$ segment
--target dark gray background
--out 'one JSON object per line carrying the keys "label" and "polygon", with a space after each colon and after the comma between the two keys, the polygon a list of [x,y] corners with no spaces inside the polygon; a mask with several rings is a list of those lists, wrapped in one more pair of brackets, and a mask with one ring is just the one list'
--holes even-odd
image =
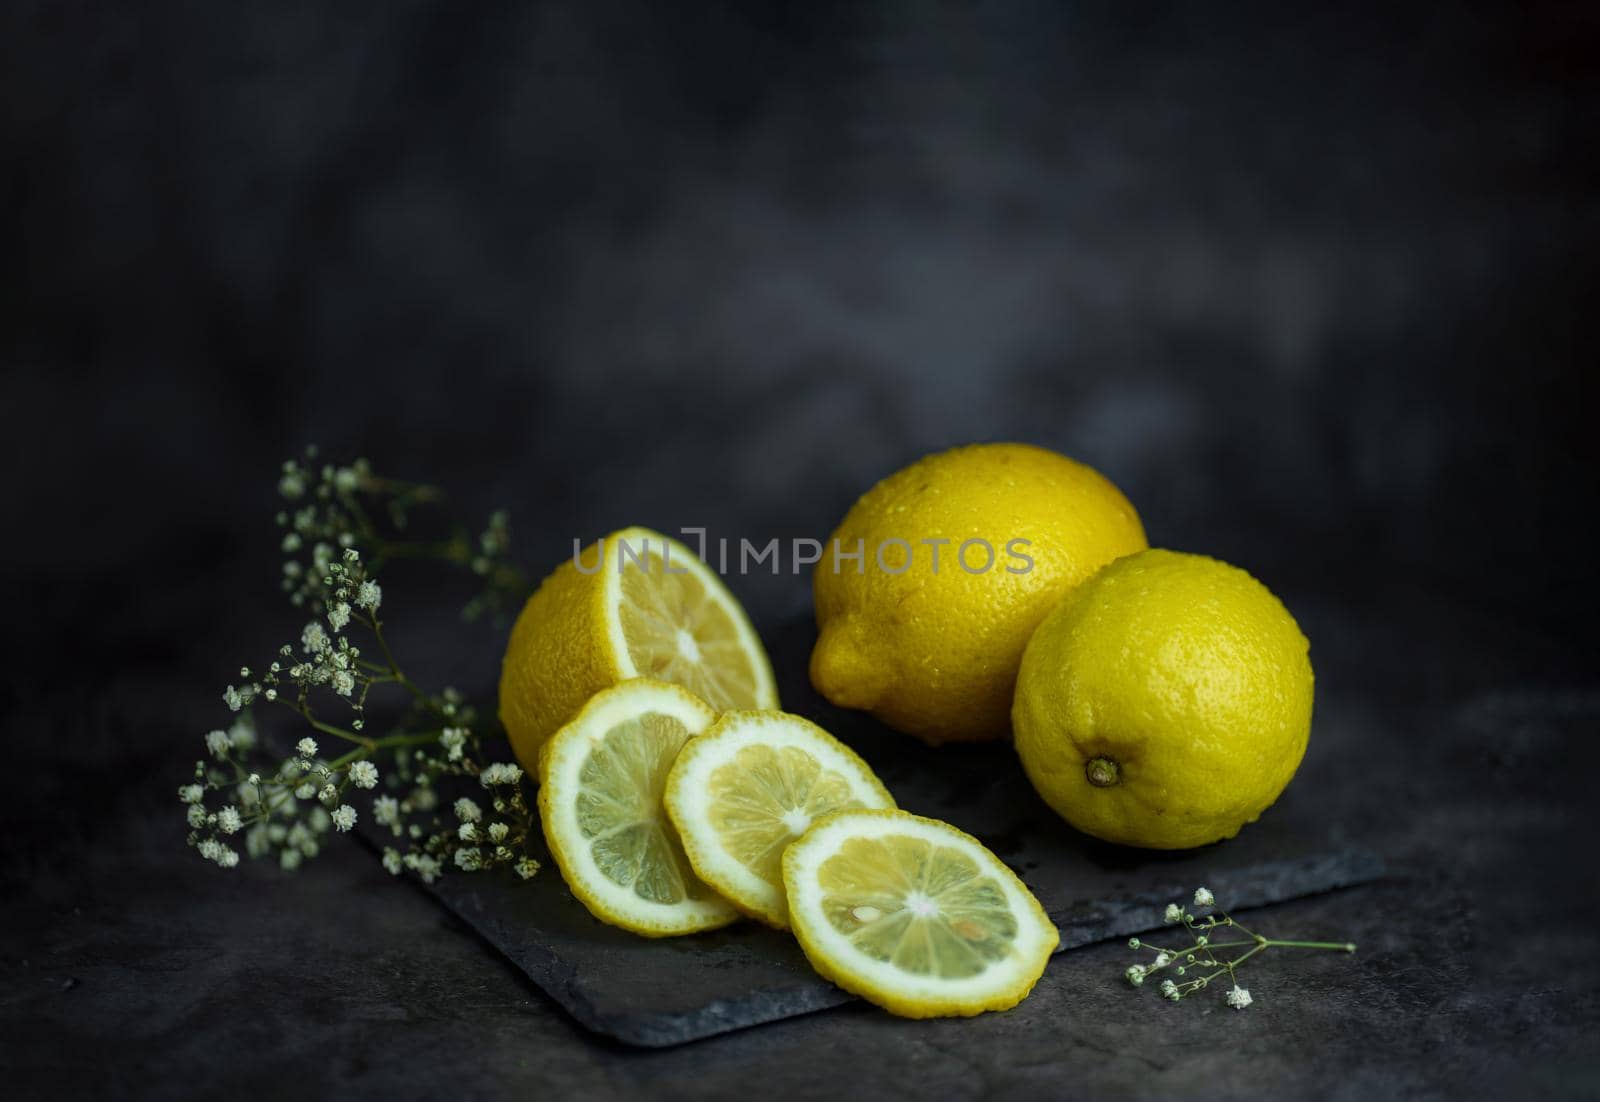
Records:
{"label": "dark gray background", "polygon": [[[1586,5],[1343,8],[994,4],[678,6],[634,4],[119,5],[21,2],[0,13],[0,435],[6,449],[3,886],[0,1073],[25,1094],[515,1090],[719,1094],[750,1086],[823,1096],[854,1086],[885,1093],[1337,1095],[1599,1089],[1590,787],[1599,707],[1588,518],[1595,479],[1592,295],[1600,252],[1597,19]],[[824,535],[866,485],[927,450],[985,439],[1029,439],[1095,463],[1138,504],[1154,543],[1216,554],[1249,568],[1283,595],[1311,636],[1320,681],[1316,735],[1296,789],[1397,870],[1388,883],[1271,911],[1274,926],[1362,941],[1357,958],[1264,966],[1250,1013],[1158,1005],[1114,983],[1127,952],[1112,945],[1061,956],[1023,1008],[974,1022],[918,1025],[851,1008],[665,1053],[637,1054],[595,1042],[422,895],[392,884],[356,846],[337,848],[299,875],[209,869],[186,851],[172,791],[220,715],[219,687],[297,628],[275,599],[271,491],[276,462],[305,443],[449,486],[470,513],[511,505],[519,558],[541,570],[585,538],[629,522],[757,538]],[[395,578],[389,592],[410,653],[437,679],[491,688],[502,637],[451,622],[447,599]],[[739,583],[763,631],[806,615],[804,578]]]}

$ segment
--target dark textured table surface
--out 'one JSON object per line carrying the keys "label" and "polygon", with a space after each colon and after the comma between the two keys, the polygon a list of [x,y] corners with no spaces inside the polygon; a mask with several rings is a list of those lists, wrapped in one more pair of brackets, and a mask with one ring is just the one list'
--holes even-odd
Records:
{"label": "dark textured table surface", "polygon": [[[1056,1097],[1594,1097],[1600,1090],[1600,950],[1594,803],[1600,699],[1588,517],[1597,477],[1591,304],[1600,262],[1597,21],[1587,6],[1331,9],[1063,4],[475,5],[417,2],[288,8],[17,3],[0,10],[0,439],[6,447],[0,812],[0,1078],[5,1096]],[[294,875],[252,865],[224,873],[186,851],[175,791],[221,716],[220,688],[301,626],[277,598],[271,491],[277,462],[307,442],[451,488],[470,515],[511,505],[517,556],[535,570],[627,522],[754,538],[822,537],[872,480],[930,450],[981,439],[1028,439],[1096,464],[1137,503],[1153,542],[1237,561],[1281,594],[1312,640],[1318,695],[1311,749],[1288,798],[1390,870],[1382,881],[1253,913],[1265,930],[1359,942],[1355,956],[1265,957],[1247,981],[1257,1002],[1241,1014],[1205,998],[1173,1006],[1119,981],[1130,951],[1107,943],[1061,953],[1021,1007],[969,1021],[906,1022],[856,1004],[675,1048],[636,1050],[590,1035],[431,897],[386,875],[357,842],[334,846]],[[433,681],[490,691],[503,637],[453,620],[451,593],[399,571],[385,581],[398,644]],[[806,580],[758,575],[736,585],[764,633],[804,620]]]}

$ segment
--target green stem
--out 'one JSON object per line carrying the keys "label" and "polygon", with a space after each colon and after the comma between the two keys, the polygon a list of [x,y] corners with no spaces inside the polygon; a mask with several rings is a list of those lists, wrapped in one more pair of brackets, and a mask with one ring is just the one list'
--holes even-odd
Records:
{"label": "green stem", "polygon": [[423,706],[434,713],[448,718],[441,708],[429,697],[427,693],[405,676],[399,667],[382,629],[381,621],[374,615],[364,619],[372,631],[375,638],[378,643],[392,680],[406,689]]}
{"label": "green stem", "polygon": [[441,730],[430,731],[384,736],[371,741],[371,747],[353,750],[327,763],[327,769],[335,770],[367,757],[376,750],[398,748],[429,743],[438,740]]}
{"label": "green stem", "polygon": [[1352,943],[1338,943],[1258,938],[1262,943],[1262,947],[1285,947],[1340,951],[1350,953],[1356,951],[1356,945]]}
{"label": "green stem", "polygon": [[280,697],[281,702],[300,715],[317,731],[351,742],[370,750],[376,745],[374,739],[360,735],[353,731],[330,724],[315,718],[306,707]]}

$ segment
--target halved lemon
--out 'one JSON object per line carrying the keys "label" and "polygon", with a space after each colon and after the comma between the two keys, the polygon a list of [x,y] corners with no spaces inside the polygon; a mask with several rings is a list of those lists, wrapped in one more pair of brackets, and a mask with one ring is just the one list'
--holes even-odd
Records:
{"label": "halved lemon", "polygon": [[716,710],[777,707],[778,700],[769,660],[744,611],[715,573],[686,546],[652,530],[634,527],[618,531],[583,549],[546,577],[517,618],[504,658],[499,693],[499,713],[517,756],[530,773],[536,768],[540,746],[597,691],[631,678],[647,675],[684,686]]}
{"label": "halved lemon", "polygon": [[667,775],[681,748],[711,724],[716,716],[707,705],[679,686],[651,679],[635,679],[599,693],[546,743],[540,762],[538,804],[546,841],[562,876],[577,898],[600,920],[646,936],[675,936],[726,925],[739,917],[739,912],[696,877],[661,803]]}
{"label": "halved lemon", "polygon": [[1030,993],[1058,942],[1058,932],[1028,888],[980,842],[949,824],[897,811],[845,811],[823,819],[784,852],[783,869],[792,928],[813,967],[832,982],[898,1015],[910,1017],[965,1016],[1013,1007]]}
{"label": "halved lemon", "polygon": [[893,799],[866,763],[845,745],[818,726],[798,716],[776,711],[737,711],[724,713],[703,735],[686,745],[668,777],[665,804],[696,873],[743,912],[782,929],[789,925],[780,863],[785,848],[825,814],[852,808],[895,808]]}

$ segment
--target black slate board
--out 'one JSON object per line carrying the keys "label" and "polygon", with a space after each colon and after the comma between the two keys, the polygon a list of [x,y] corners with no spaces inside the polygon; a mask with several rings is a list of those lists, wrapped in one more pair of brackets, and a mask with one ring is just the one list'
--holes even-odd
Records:
{"label": "black slate board", "polygon": [[[926,747],[857,713],[837,710],[818,697],[805,680],[806,658],[814,633],[808,618],[796,618],[768,637],[785,707],[817,721],[859,750],[906,810],[948,820],[982,840],[1029,884],[1061,931],[1061,950],[1147,930],[1159,924],[1162,907],[1204,883],[1235,911],[1368,881],[1382,874],[1375,855],[1339,845],[1322,822],[1299,810],[1292,788],[1261,820],[1228,842],[1185,853],[1156,853],[1111,846],[1079,834],[1061,822],[1033,792],[1009,745]],[[494,945],[586,1027],[632,1045],[667,1046],[843,1004],[853,998],[816,976],[790,935],[747,922],[706,934],[674,939],[644,939],[599,922],[569,893],[547,854],[543,872],[526,883],[509,874],[449,875],[426,889]]]}

